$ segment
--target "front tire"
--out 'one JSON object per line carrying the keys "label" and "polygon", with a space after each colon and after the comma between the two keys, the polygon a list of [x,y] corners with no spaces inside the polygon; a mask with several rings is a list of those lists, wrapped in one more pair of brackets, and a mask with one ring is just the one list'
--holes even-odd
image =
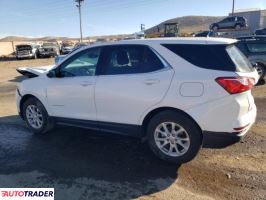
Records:
{"label": "front tire", "polygon": [[180,164],[191,161],[197,154],[200,149],[202,145],[202,132],[192,119],[181,113],[173,111],[163,111],[153,117],[150,121],[148,125],[147,131],[148,137],[148,142],[151,149],[160,159],[173,163]]}
{"label": "front tire", "polygon": [[27,125],[34,133],[38,134],[42,134],[46,133],[53,128],[54,125],[47,112],[45,108],[41,102],[38,99],[34,98],[28,98],[24,103],[22,109],[23,118],[25,119]]}
{"label": "front tire", "polygon": [[241,26],[242,25],[239,24],[235,25],[235,29],[238,30],[242,29],[241,28]]}
{"label": "front tire", "polygon": [[214,25],[212,28],[213,31],[218,31],[219,29],[218,25]]}

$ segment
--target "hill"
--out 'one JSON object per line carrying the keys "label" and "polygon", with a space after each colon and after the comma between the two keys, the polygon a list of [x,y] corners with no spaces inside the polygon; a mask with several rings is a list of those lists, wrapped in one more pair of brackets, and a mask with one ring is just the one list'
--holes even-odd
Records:
{"label": "hill", "polygon": [[[18,41],[16,42],[23,41],[30,41],[28,42],[35,41],[50,41],[54,40],[58,41],[73,40],[79,40],[79,38],[62,37],[52,36],[34,38],[30,37],[12,36],[8,36],[1,39],[0,38],[0,42],[5,42]],[[114,35],[98,36],[85,37],[82,39],[86,40],[93,39],[93,40],[102,39],[112,39],[119,38],[121,39],[132,36],[132,34],[122,34],[118,35]]]}
{"label": "hill", "polygon": [[209,30],[209,25],[212,23],[219,21],[225,17],[202,16],[185,16],[183,17],[179,17],[167,20],[157,25],[146,30],[146,33],[156,33],[158,30],[158,26],[160,31],[160,32],[164,32],[164,24],[167,23],[179,23],[181,33],[186,33],[197,32],[203,30]]}

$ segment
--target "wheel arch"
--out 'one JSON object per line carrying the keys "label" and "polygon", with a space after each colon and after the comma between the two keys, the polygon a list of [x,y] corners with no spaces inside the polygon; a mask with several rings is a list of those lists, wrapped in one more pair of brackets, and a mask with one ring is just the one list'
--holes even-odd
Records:
{"label": "wheel arch", "polygon": [[34,98],[41,102],[43,105],[43,103],[40,99],[35,96],[31,94],[27,94],[23,95],[23,96],[20,101],[19,106],[21,114],[22,119],[23,117],[23,113],[22,115],[23,109],[23,105],[26,101],[27,100],[31,98]]}
{"label": "wheel arch", "polygon": [[219,27],[218,23],[214,23],[212,26],[212,30],[214,27],[220,28]]}
{"label": "wheel arch", "polygon": [[[196,126],[197,126],[201,133],[202,133],[202,130],[198,123],[188,114],[182,110],[172,107],[158,107],[160,108],[156,108],[152,110],[147,114],[146,115],[143,120],[142,123],[142,133],[141,131],[142,138],[145,138],[146,136],[147,131],[145,130],[147,130],[147,126],[149,122],[152,118],[154,116],[161,112],[166,111],[173,111],[184,115],[194,122]],[[204,136],[202,135],[201,135],[202,137]]]}

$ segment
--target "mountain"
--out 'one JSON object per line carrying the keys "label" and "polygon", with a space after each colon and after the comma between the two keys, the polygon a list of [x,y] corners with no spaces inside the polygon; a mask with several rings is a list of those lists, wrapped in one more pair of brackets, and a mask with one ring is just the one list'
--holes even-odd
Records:
{"label": "mountain", "polygon": [[[35,38],[31,37],[13,36],[8,36],[1,39],[0,38],[0,42],[4,42],[19,41],[30,41],[28,42],[37,41],[54,41],[54,40],[58,41],[75,40],[79,40],[79,38],[61,37],[53,36],[41,37],[37,37]],[[89,40],[89,39],[93,40],[102,39],[112,39],[119,38],[121,39],[129,37],[133,37],[133,35],[131,34],[121,34],[119,35],[115,35],[97,36],[86,37],[82,38],[85,40]]]}
{"label": "mountain", "polygon": [[[157,25],[146,30],[146,34],[154,33],[158,33],[158,26],[161,33],[165,32],[164,31],[164,24],[167,23],[179,23],[179,25],[181,33],[188,33],[197,32],[203,30],[208,30],[210,24],[219,21],[225,17],[219,16],[221,17],[207,16],[185,16],[183,17],[179,17],[167,20]],[[36,41],[61,40],[61,41],[68,40],[78,40],[79,38],[57,37],[58,36],[44,37],[39,38],[25,37],[13,36],[10,36],[0,39],[0,42],[17,41]],[[84,37],[85,41],[87,39],[106,39],[121,38],[133,37],[132,35],[128,34],[121,34],[119,35],[97,36],[88,37]]]}
{"label": "mountain", "polygon": [[31,37],[13,36],[9,36],[5,37],[1,39],[0,38],[0,42],[4,42],[17,41],[41,41],[58,40],[63,40],[61,41],[65,40],[72,39],[78,39],[76,38],[60,37],[51,36],[47,37],[39,37],[35,38]]}
{"label": "mountain", "polygon": [[147,35],[148,34],[150,33],[154,33],[158,32],[158,26],[160,31],[160,32],[164,32],[164,24],[167,23],[179,23],[179,25],[181,33],[187,33],[196,32],[204,30],[209,30],[209,25],[212,23],[219,21],[225,17],[202,16],[185,16],[183,17],[179,17],[167,20],[157,25],[146,30]]}

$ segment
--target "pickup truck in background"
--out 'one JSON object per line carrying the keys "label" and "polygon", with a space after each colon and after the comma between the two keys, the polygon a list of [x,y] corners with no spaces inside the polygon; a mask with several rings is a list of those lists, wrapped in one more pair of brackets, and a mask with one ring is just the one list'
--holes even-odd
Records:
{"label": "pickup truck in background", "polygon": [[32,58],[36,59],[38,55],[38,51],[39,45],[35,44],[19,44],[21,45],[16,45],[16,52],[15,52],[17,60],[25,58]]}

